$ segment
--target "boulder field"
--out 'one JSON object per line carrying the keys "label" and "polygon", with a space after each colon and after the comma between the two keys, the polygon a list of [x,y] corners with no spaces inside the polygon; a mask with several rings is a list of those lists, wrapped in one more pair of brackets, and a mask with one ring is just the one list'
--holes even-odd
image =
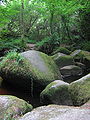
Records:
{"label": "boulder field", "polygon": [[[32,94],[34,89],[34,95],[36,94],[39,97],[41,104],[37,103],[40,105],[48,105],[46,106],[41,106],[33,109],[33,106],[25,101],[21,99],[11,95],[0,95],[0,120],[89,120],[90,118],[90,73],[88,73],[82,77],[78,78],[80,79],[75,79],[75,81],[69,83],[63,79],[62,78],[69,76],[78,76],[82,75],[85,71],[85,70],[89,71],[90,67],[89,65],[90,59],[90,53],[86,51],[80,51],[82,50],[75,51],[69,55],[65,55],[65,53],[57,53],[53,56],[49,56],[41,52],[33,50],[30,50],[25,52],[19,53],[15,52],[11,52],[0,61],[0,84],[2,87],[2,83],[5,82],[9,84],[14,88],[12,89],[22,90],[22,89],[27,91],[27,88],[31,90],[30,94]],[[72,81],[72,78],[70,78],[70,81]]]}
{"label": "boulder field", "polygon": [[65,82],[60,80],[55,80],[57,81],[52,82],[48,85],[46,87],[41,93],[40,96],[42,104],[46,105],[47,104],[52,104],[65,105],[69,105],[80,106],[87,102],[89,99],[90,101],[90,74],[87,75],[81,78],[80,79],[73,82],[69,84]]}

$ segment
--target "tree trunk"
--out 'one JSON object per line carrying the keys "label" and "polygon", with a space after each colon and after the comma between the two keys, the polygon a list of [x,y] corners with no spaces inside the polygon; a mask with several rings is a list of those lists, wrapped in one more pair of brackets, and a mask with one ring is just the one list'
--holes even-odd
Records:
{"label": "tree trunk", "polygon": [[21,0],[21,36],[22,46],[26,45],[25,44],[25,43],[24,36],[25,38],[24,31],[24,0]]}

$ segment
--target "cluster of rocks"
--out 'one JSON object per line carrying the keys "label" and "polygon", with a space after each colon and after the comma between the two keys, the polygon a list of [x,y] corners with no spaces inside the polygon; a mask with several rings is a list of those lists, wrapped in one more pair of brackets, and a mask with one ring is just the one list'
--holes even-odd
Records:
{"label": "cluster of rocks", "polygon": [[[10,119],[11,120],[86,120],[90,119],[90,74],[88,74],[80,78],[86,70],[89,71],[90,67],[90,53],[86,51],[77,50],[72,53],[69,55],[64,54],[59,52],[52,56],[49,56],[41,52],[33,50],[31,50],[19,54],[17,53],[10,53],[10,55],[8,55],[1,61],[0,66],[0,85],[4,80],[5,81],[13,86],[17,86],[20,90],[21,88],[26,89],[30,89],[31,95],[34,93],[39,95],[40,99],[41,105],[48,105],[48,106],[44,106],[33,109],[32,105],[23,100],[13,96],[7,95],[0,95],[0,120],[4,119],[6,120]],[[74,106],[82,106],[80,107],[72,107]],[[74,82],[73,80],[73,76],[75,77]],[[69,84],[68,81],[73,81]],[[81,79],[77,79],[77,75],[79,78]],[[86,103],[88,104],[84,105],[82,105]],[[53,104],[52,106],[48,104]]]}
{"label": "cluster of rocks", "polygon": [[81,77],[90,71],[90,52],[85,51],[81,50],[76,50],[69,55],[64,54],[59,52],[52,56],[52,57],[55,62],[59,67],[59,68],[65,82],[66,81],[71,82]]}

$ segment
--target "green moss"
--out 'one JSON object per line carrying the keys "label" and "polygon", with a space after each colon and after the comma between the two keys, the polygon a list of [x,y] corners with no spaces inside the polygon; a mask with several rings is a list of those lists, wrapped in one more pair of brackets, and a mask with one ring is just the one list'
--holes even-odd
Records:
{"label": "green moss", "polygon": [[[41,71],[37,66],[33,65],[35,63],[31,63],[30,61],[23,57],[19,54],[17,53],[13,54],[13,53],[5,57],[2,61],[0,65],[0,72],[1,76],[10,82],[15,83],[13,84],[18,84],[22,86],[27,84],[27,87],[30,87],[31,82],[33,79],[34,83],[40,83],[38,84],[43,85],[45,86],[51,82],[52,81],[56,79],[60,79],[61,77],[60,73],[58,68],[52,59],[52,58],[43,53],[39,52],[34,53],[37,54],[43,59],[39,59],[42,60],[44,64],[45,62],[45,67],[48,69],[44,71],[46,72]],[[14,75],[14,79],[13,77]]]}
{"label": "green moss", "polygon": [[[21,87],[24,81],[24,84],[26,79],[26,83],[28,79],[29,81],[31,77],[32,78],[33,75],[31,74],[33,74],[31,70],[32,67],[28,60],[27,60],[19,54],[15,52],[16,53],[12,52],[10,53],[1,61],[0,66],[0,75],[4,78],[12,82],[13,83],[19,83],[19,87],[21,84]],[[12,80],[14,75],[15,79],[13,80]],[[14,80],[17,79],[19,80]],[[22,84],[21,82],[22,79]],[[20,77],[21,75],[21,79]]]}
{"label": "green moss", "polygon": [[[81,78],[81,80],[79,80],[76,82],[71,83],[69,89],[73,103],[75,106],[79,106],[83,104],[89,100],[90,98],[90,77],[87,77],[88,78],[83,79],[85,78]],[[90,76],[90,74],[88,75],[89,76]]]}
{"label": "green moss", "polygon": [[53,54],[55,54],[59,52],[63,53],[67,55],[71,55],[69,54],[72,52],[67,49],[63,47],[59,47],[58,49],[53,52]]}
{"label": "green moss", "polygon": [[[0,100],[1,106],[1,111],[3,108],[3,112],[1,112],[0,116],[1,114],[0,119],[7,120],[13,120],[19,117],[32,110],[33,108],[31,104],[29,104],[25,101],[14,96],[5,95],[1,96],[3,95],[0,95],[1,99],[0,97],[1,102]],[[4,105],[5,103],[5,107],[4,108],[2,103],[4,102],[5,102]]]}
{"label": "green moss", "polygon": [[59,56],[56,58],[54,58],[55,63],[60,67],[60,68],[66,66],[75,64],[74,63],[74,61],[72,56],[67,55],[65,56]]}
{"label": "green moss", "polygon": [[40,95],[40,99],[42,104],[50,104],[51,103],[65,105],[72,105],[72,103],[68,90],[68,86],[69,84],[59,80],[55,80],[57,81],[52,82],[42,91]]}
{"label": "green moss", "polygon": [[83,60],[86,59],[90,61],[90,52],[85,51],[81,50],[75,50],[75,51],[71,53],[71,57],[72,55],[74,59],[77,59],[81,61],[85,61]]}

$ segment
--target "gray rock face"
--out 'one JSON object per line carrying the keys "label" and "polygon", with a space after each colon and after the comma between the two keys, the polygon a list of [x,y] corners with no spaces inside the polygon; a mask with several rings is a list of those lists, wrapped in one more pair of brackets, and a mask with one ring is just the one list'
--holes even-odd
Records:
{"label": "gray rock face", "polygon": [[85,76],[80,79],[73,82],[69,85],[69,92],[70,92],[73,103],[75,106],[79,106],[85,103],[89,100],[90,100],[90,74],[89,74]]}
{"label": "gray rock face", "polygon": [[23,100],[13,96],[7,95],[0,95],[0,120],[9,120],[14,119],[20,117],[20,116],[25,114],[27,112],[31,111],[33,107],[31,107],[33,106],[29,104]]}
{"label": "gray rock face", "polygon": [[33,68],[37,79],[38,80],[34,80],[38,82],[40,79],[40,83],[44,84],[48,85],[47,84],[51,82],[55,79],[58,78],[58,79],[62,79],[61,76],[61,75],[57,67],[51,57],[41,52],[35,51],[36,50],[32,50],[25,52],[21,53],[21,55],[27,59],[27,61],[28,59],[30,63],[32,66],[32,70]]}
{"label": "gray rock face", "polygon": [[70,107],[55,105],[48,105],[50,106],[45,106],[39,107],[30,112],[26,114],[20,119],[18,120],[89,120],[90,118],[90,109],[81,109],[77,107],[76,108],[74,107]]}
{"label": "gray rock face", "polygon": [[83,72],[81,68],[77,66],[73,65],[68,65],[70,66],[65,66],[60,69],[61,74],[65,77],[66,76],[77,76],[82,74]]}
{"label": "gray rock face", "polygon": [[32,50],[33,51],[27,51],[20,54],[25,57],[25,58],[29,60],[33,67],[35,67],[39,70],[41,71],[39,72],[45,72],[47,75],[48,71],[48,65],[47,67],[43,59],[40,55],[40,52]]}
{"label": "gray rock face", "polygon": [[59,80],[54,80],[56,81],[52,82],[41,92],[40,97],[42,104],[49,104],[54,103],[52,104],[66,105],[72,105],[72,101],[70,97],[70,95],[68,91],[68,86],[69,84],[63,81]]}

